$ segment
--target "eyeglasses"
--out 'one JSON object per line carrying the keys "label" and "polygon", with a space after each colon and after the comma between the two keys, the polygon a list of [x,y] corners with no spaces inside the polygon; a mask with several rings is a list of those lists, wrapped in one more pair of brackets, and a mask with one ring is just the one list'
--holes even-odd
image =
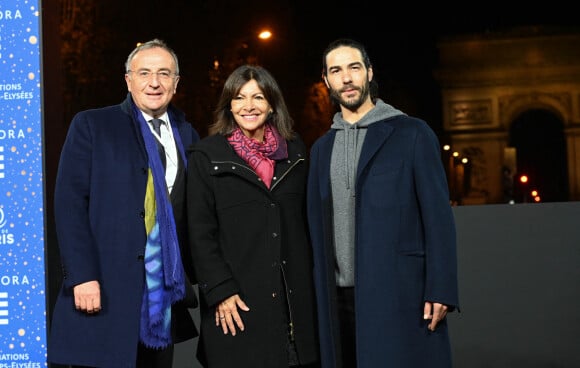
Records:
{"label": "eyeglasses", "polygon": [[162,71],[154,72],[146,70],[140,70],[136,71],[128,70],[128,73],[134,73],[138,79],[143,80],[147,80],[151,79],[153,75],[157,76],[159,80],[161,80],[165,81],[170,79],[176,77],[176,73],[164,70]]}

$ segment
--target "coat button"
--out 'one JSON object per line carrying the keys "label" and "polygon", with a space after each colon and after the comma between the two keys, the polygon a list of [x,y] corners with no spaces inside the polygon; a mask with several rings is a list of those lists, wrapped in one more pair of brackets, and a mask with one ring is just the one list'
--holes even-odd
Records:
{"label": "coat button", "polygon": [[277,293],[275,292],[272,293],[272,298],[276,298],[277,297]]}
{"label": "coat button", "polygon": [[272,232],[272,237],[275,238],[279,237],[278,236],[278,234],[274,232],[273,234]]}
{"label": "coat button", "polygon": [[141,211],[139,214],[139,215],[141,218],[145,218],[145,211]]}
{"label": "coat button", "polygon": [[144,259],[144,255],[138,255],[137,259],[140,261],[143,261]]}

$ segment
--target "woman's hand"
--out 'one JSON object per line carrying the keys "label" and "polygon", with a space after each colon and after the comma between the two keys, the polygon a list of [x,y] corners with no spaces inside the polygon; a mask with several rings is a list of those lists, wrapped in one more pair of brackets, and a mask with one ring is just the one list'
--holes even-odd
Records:
{"label": "woman's hand", "polygon": [[236,334],[236,326],[240,331],[244,331],[244,326],[243,321],[238,311],[238,308],[246,312],[250,310],[243,300],[239,297],[238,293],[220,302],[216,308],[215,314],[216,326],[221,326],[224,334],[228,334],[229,331],[234,337]]}

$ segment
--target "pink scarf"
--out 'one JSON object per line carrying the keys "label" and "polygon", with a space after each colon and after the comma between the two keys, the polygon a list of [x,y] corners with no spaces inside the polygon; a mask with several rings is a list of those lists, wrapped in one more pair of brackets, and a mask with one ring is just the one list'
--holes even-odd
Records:
{"label": "pink scarf", "polygon": [[254,139],[246,137],[238,126],[227,139],[237,154],[249,164],[265,184],[269,188],[270,188],[274,172],[275,164],[275,160],[280,159],[287,158],[287,146],[286,141],[282,138],[274,127],[267,123],[265,127],[264,136],[264,142],[260,142]]}

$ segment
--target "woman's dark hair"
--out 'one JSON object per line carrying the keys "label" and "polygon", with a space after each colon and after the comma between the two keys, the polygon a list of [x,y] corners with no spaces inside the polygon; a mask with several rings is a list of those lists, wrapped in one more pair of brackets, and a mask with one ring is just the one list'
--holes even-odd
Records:
{"label": "woman's dark hair", "polygon": [[230,134],[236,129],[237,125],[231,112],[231,102],[239,93],[242,87],[251,80],[255,80],[271,107],[273,111],[268,118],[270,123],[277,129],[281,136],[287,139],[293,138],[294,134],[293,128],[294,122],[288,110],[282,93],[278,84],[272,75],[264,67],[253,65],[242,65],[233,71],[226,80],[215,110],[214,111],[214,120],[207,130],[209,135],[219,134],[226,135]]}

